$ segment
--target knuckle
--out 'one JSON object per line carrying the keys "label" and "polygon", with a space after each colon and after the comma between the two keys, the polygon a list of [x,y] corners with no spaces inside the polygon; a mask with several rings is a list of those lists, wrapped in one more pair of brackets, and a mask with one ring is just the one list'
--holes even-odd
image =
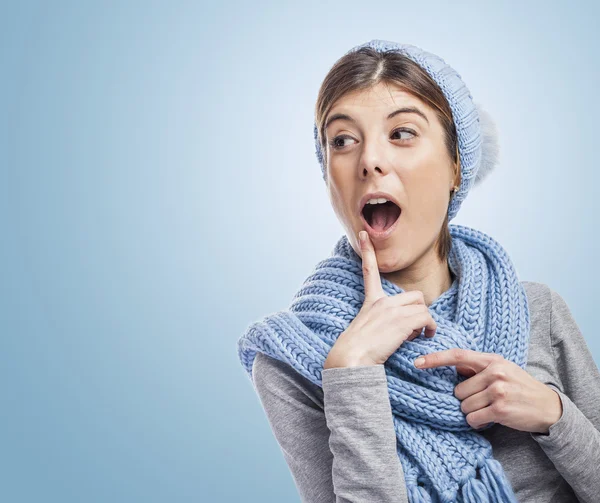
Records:
{"label": "knuckle", "polygon": [[501,400],[497,401],[496,401],[491,405],[491,409],[495,417],[500,418],[504,418],[507,413],[507,409],[506,402]]}
{"label": "knuckle", "polygon": [[474,428],[478,427],[477,426],[477,424],[474,420],[474,415],[475,414],[471,413],[466,416],[466,420],[468,424]]}
{"label": "knuckle", "polygon": [[451,355],[454,360],[458,362],[462,362],[464,359],[464,355],[463,351],[459,348],[453,348],[451,351],[452,354]]}
{"label": "knuckle", "polygon": [[490,390],[493,396],[497,398],[505,398],[507,394],[507,389],[505,383],[501,381],[496,381],[490,386]]}
{"label": "knuckle", "polygon": [[490,371],[493,377],[497,380],[506,380],[507,376],[507,372],[505,367],[503,365],[495,363],[495,364],[490,365]]}

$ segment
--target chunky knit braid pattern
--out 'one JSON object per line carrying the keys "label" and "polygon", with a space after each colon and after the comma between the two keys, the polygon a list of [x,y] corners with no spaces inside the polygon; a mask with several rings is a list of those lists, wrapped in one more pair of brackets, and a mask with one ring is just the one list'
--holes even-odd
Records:
{"label": "chunky knit braid pattern", "polygon": [[[448,263],[456,278],[450,287],[428,307],[437,325],[436,335],[430,339],[421,334],[412,341],[405,341],[384,364],[397,441],[397,452],[403,468],[410,503],[437,502],[500,503],[517,501],[500,463],[493,458],[491,444],[467,423],[459,400],[454,395],[454,387],[466,379],[453,365],[419,370],[412,362],[420,355],[455,348],[464,348],[482,352],[497,353],[525,369],[527,361],[530,321],[526,293],[507,254],[498,242],[482,232],[465,226],[449,224],[452,242]],[[289,308],[269,315],[249,326],[237,342],[238,357],[251,380],[253,359],[259,351],[286,363],[321,388],[323,365],[331,347],[359,312],[364,300],[364,284],[361,259],[344,236],[338,240],[330,257],[318,263],[293,298]],[[402,289],[381,276],[382,287],[387,295],[402,293]]]}

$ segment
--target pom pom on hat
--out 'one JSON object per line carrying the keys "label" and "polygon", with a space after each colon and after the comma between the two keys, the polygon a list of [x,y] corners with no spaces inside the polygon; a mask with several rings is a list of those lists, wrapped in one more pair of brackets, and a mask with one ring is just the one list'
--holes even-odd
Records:
{"label": "pom pom on hat", "polygon": [[492,172],[499,162],[499,148],[498,133],[496,125],[489,113],[482,108],[481,104],[475,102],[479,117],[482,141],[482,153],[479,167],[476,174],[474,185],[477,186]]}

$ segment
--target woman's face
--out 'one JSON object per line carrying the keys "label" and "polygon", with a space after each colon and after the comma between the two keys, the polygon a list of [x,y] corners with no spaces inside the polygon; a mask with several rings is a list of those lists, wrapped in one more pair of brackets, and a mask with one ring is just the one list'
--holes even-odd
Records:
{"label": "woman's face", "polygon": [[[439,234],[448,209],[450,191],[454,185],[454,167],[444,142],[444,132],[433,109],[416,97],[404,91],[398,85],[380,83],[369,90],[350,93],[339,99],[328,114],[325,132],[327,144],[327,189],[334,211],[345,229],[350,243],[357,254],[361,255],[358,234],[360,230],[367,230],[375,247],[380,272],[390,272],[403,269],[421,258],[435,253],[433,246]],[[400,207],[400,215],[393,225],[389,226],[397,214],[387,213],[381,206],[374,211],[374,220],[370,222],[379,232],[372,229],[363,218],[360,205],[366,195],[380,191],[387,193]],[[392,113],[402,108],[411,108],[418,112]],[[335,118],[339,113],[349,117]]]}

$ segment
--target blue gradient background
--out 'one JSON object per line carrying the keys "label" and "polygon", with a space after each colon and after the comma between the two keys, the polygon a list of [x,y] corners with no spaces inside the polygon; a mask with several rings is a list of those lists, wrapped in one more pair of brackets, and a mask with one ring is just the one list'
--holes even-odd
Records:
{"label": "blue gradient background", "polygon": [[2,384],[0,500],[8,502],[78,502],[299,501],[295,486],[254,390],[237,359],[236,341],[251,321],[285,306],[316,262],[327,256],[343,231],[330,206],[314,153],[312,134],[313,109],[319,85],[332,64],[350,47],[373,38],[413,43],[440,55],[460,72],[474,96],[493,115],[500,131],[501,163],[483,185],[472,191],[453,222],[475,227],[496,237],[510,253],[521,278],[547,283],[566,299],[598,363],[600,348],[593,320],[599,275],[597,267],[600,169],[597,162],[600,68],[597,3],[531,2],[402,2],[273,2],[255,3],[22,1],[2,4],[0,16],[0,131],[2,271],[0,380]]}

